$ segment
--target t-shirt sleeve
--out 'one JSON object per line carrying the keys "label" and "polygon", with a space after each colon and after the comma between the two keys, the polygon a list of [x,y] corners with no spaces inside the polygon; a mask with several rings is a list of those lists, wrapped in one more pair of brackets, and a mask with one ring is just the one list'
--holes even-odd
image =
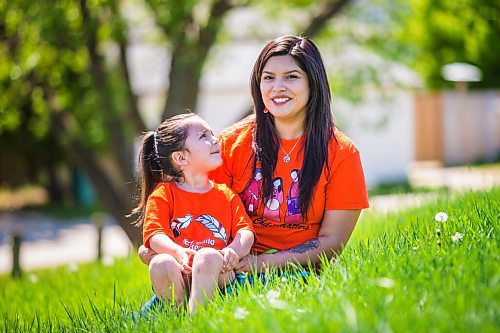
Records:
{"label": "t-shirt sleeve", "polygon": [[231,188],[232,185],[232,178],[230,174],[229,169],[227,164],[230,158],[229,156],[229,152],[227,151],[228,147],[227,146],[226,141],[221,135],[219,138],[219,142],[221,149],[220,151],[222,160],[222,165],[217,168],[209,173],[209,178],[215,182],[220,184],[224,184]]}
{"label": "t-shirt sleeve", "polygon": [[237,232],[242,229],[252,231],[254,234],[255,239],[256,237],[254,230],[252,222],[246,211],[242,202],[239,196],[233,193],[231,200],[232,221],[231,232],[231,238],[234,238]]}
{"label": "t-shirt sleeve", "polygon": [[369,208],[368,199],[364,175],[359,152],[355,147],[349,147],[346,152],[342,152],[342,158],[338,163],[334,163],[334,167],[330,171],[330,177],[326,191],[326,210],[351,209],[358,209]]}
{"label": "t-shirt sleeve", "polygon": [[171,237],[171,232],[167,225],[169,219],[170,213],[170,206],[168,202],[164,197],[160,196],[153,196],[153,195],[148,198],[146,205],[144,222],[143,227],[143,241],[145,246],[149,248],[150,244],[149,241],[152,236],[158,234],[165,234]]}

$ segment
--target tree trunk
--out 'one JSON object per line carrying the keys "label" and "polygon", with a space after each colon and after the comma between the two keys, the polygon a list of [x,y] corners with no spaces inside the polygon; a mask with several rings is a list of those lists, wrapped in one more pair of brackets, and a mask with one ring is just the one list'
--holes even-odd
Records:
{"label": "tree trunk", "polygon": [[183,45],[174,49],[172,54],[171,69],[169,76],[170,80],[169,92],[163,114],[163,119],[179,114],[184,113],[188,110],[196,113],[197,102],[199,89],[199,83],[201,75],[201,69],[205,60],[200,52],[193,46]]}
{"label": "tree trunk", "polygon": [[111,214],[122,228],[129,238],[134,246],[137,247],[142,243],[141,230],[132,224],[133,220],[127,216],[131,211],[133,207],[133,192],[132,185],[132,181],[124,181],[117,180],[117,175],[110,174],[109,169],[112,173],[118,171],[122,166],[111,161],[106,161],[113,165],[109,168],[104,167],[99,161],[96,153],[83,146],[78,140],[72,139],[68,139],[66,135],[69,131],[67,118],[68,112],[56,112],[55,110],[52,114],[52,129],[66,146],[68,155],[72,162],[87,175],[94,187],[107,212]]}

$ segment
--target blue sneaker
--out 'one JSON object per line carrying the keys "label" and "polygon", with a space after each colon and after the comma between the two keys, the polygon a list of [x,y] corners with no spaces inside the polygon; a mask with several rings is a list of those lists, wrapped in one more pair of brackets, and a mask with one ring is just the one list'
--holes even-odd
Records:
{"label": "blue sneaker", "polygon": [[136,320],[140,317],[145,317],[160,306],[161,306],[163,302],[155,295],[153,295],[149,301],[141,307],[141,309],[137,312],[132,314],[132,319]]}

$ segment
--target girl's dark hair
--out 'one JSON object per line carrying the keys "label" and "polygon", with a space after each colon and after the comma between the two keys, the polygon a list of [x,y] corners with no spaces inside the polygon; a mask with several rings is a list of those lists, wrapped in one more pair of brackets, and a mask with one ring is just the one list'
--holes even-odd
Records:
{"label": "girl's dark hair", "polygon": [[141,193],[139,202],[137,207],[133,209],[132,215],[139,214],[135,224],[138,226],[142,225],[144,217],[146,203],[149,196],[160,182],[173,180],[182,182],[183,174],[174,164],[171,157],[174,152],[185,150],[185,144],[189,129],[190,122],[186,120],[197,115],[193,113],[187,113],[174,116],[165,120],[154,132],[151,131],[144,134],[142,142],[142,147],[139,156],[139,181]]}
{"label": "girl's dark hair", "polygon": [[296,64],[307,74],[309,85],[309,96],[304,130],[305,132],[304,155],[299,184],[299,202],[304,218],[311,203],[313,191],[319,179],[325,163],[329,169],[328,160],[328,145],[334,131],[334,124],[330,106],[331,98],[328,80],[321,55],[317,47],[309,38],[287,35],[278,38],[268,43],[261,52],[252,70],[250,86],[253,99],[256,126],[254,127],[253,140],[253,147],[255,155],[254,168],[257,161],[261,163],[261,170],[263,178],[262,192],[263,198],[269,198],[272,192],[272,178],[276,167],[280,141],[275,127],[274,118],[271,114],[263,112],[264,106],[260,88],[261,77],[265,65],[271,57],[288,55],[292,56]]}

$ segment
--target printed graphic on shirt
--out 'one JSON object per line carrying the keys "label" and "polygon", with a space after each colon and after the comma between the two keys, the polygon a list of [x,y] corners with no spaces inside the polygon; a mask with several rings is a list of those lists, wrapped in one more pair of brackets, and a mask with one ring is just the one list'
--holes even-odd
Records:
{"label": "printed graphic on shirt", "polygon": [[176,238],[181,235],[180,234],[180,230],[183,229],[187,228],[190,224],[192,220],[192,215],[188,214],[187,214],[183,217],[177,218],[173,220],[171,224],[171,228],[175,238]]}
{"label": "printed graphic on shirt", "polygon": [[224,241],[225,244],[227,244],[227,235],[224,227],[218,220],[213,217],[207,214],[204,214],[195,219],[199,222],[212,232],[213,236]]}
{"label": "printed graphic on shirt", "polygon": [[280,221],[280,207],[283,202],[284,198],[283,189],[283,182],[281,177],[277,177],[273,179],[273,187],[272,192],[270,197],[265,200],[265,205],[263,213],[263,217],[271,220]]}
{"label": "printed graphic on shirt", "polygon": [[299,183],[300,171],[297,169],[293,169],[290,174],[292,182],[288,190],[288,194],[286,202],[287,206],[287,210],[285,218],[285,223],[290,224],[297,223],[301,223],[302,219],[302,212],[300,208],[299,201]]}
{"label": "printed graphic on shirt", "polygon": [[[200,223],[193,223],[193,217],[191,214],[186,214],[185,216],[174,219],[171,224],[171,228],[175,238],[181,237],[181,230],[188,228],[191,224],[191,228],[198,228],[202,226],[210,231],[212,236],[223,241],[227,246],[227,234],[223,225],[214,217],[208,214],[203,214],[196,218],[194,220]],[[201,241],[192,240],[185,237],[181,242],[187,247],[196,250],[206,246],[215,246],[215,239],[209,237]],[[190,231],[194,236],[197,232]]]}
{"label": "printed graphic on shirt", "polygon": [[246,190],[241,194],[241,199],[244,205],[249,216],[254,216],[257,212],[260,198],[259,194],[261,185],[262,175],[260,168],[256,168],[254,177],[252,181]]}
{"label": "printed graphic on shirt", "polygon": [[[289,185],[288,190],[284,189],[284,183],[282,177],[277,177],[273,179],[273,189],[270,198],[263,200],[260,194],[260,190],[262,182],[262,176],[261,169],[257,168],[251,183],[245,191],[241,194],[241,198],[247,212],[250,217],[256,216],[259,204],[262,200],[264,204],[262,216],[265,220],[271,220],[287,224],[303,224],[302,213],[299,202],[299,191],[300,169],[294,169],[290,172]],[[283,204],[286,206],[285,215],[282,222],[281,208]],[[285,190],[286,192],[286,202],[285,199]]]}

